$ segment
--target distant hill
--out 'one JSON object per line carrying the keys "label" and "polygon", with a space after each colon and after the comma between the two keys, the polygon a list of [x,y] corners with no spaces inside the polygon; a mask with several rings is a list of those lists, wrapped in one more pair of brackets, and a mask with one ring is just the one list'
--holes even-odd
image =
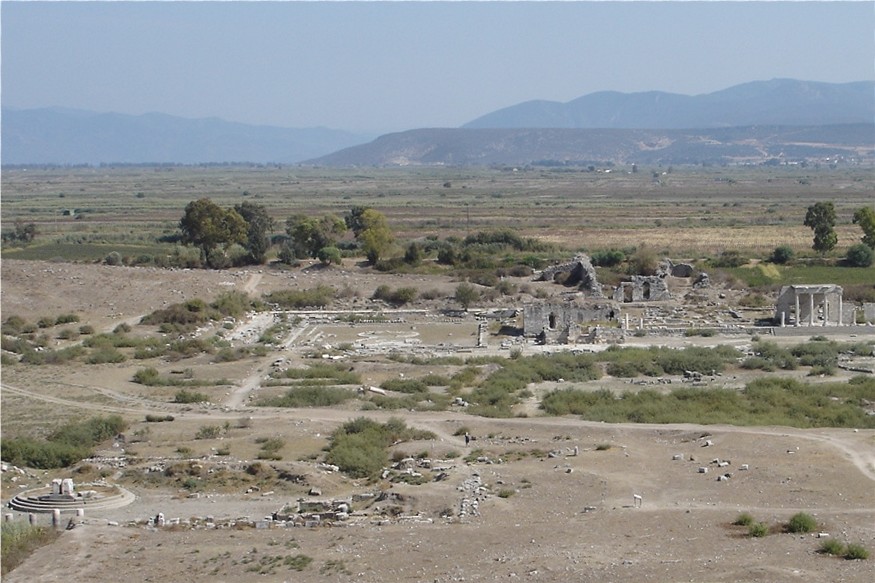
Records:
{"label": "distant hill", "polygon": [[373,135],[364,135],[322,128],[297,129],[250,125],[225,121],[217,118],[189,119],[155,113],[135,116],[115,113],[102,113],[60,108],[32,109],[26,110],[3,107],[2,115],[2,164],[17,164],[179,163],[184,164],[238,162],[273,163],[293,163],[373,139]]}
{"label": "distant hill", "polygon": [[394,166],[417,165],[477,166],[542,164],[546,165],[615,163],[712,164],[748,162],[755,163],[836,158],[873,161],[875,123],[823,126],[763,126],[685,130],[597,129],[423,129],[385,135],[367,144],[355,146],[305,162],[316,166]]}
{"label": "distant hill", "polygon": [[596,128],[661,129],[711,128],[762,125],[792,125],[801,126],[864,123],[872,123],[875,118],[875,82],[870,81],[836,84],[786,79],[776,79],[769,81],[755,81],[708,94],[691,96],[656,91],[636,93],[598,92],[583,96],[566,103],[539,100],[526,102],[489,113],[464,125],[467,129],[502,128]]}

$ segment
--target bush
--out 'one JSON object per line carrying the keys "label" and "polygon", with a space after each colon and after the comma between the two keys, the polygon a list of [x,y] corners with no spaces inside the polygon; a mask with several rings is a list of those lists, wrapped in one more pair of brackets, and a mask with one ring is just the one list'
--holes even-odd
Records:
{"label": "bush", "polygon": [[787,531],[793,533],[805,533],[814,531],[817,527],[817,522],[814,517],[804,512],[800,512],[791,517],[790,521],[787,524]]}
{"label": "bush", "polygon": [[779,264],[786,264],[792,261],[795,255],[794,249],[788,245],[780,245],[774,249],[769,259],[772,263]]}
{"label": "bush", "polygon": [[7,438],[2,440],[2,459],[14,465],[46,469],[67,467],[91,455],[91,448],[103,441],[123,431],[128,425],[118,414],[107,417],[96,417],[80,422],[66,424],[55,431],[45,440],[29,438]]}
{"label": "bush", "polygon": [[769,529],[768,525],[762,522],[752,524],[748,526],[748,532],[749,536],[757,538],[765,537],[769,533]]}
{"label": "bush", "polygon": [[295,309],[310,307],[326,307],[332,302],[335,296],[335,289],[329,286],[321,285],[314,288],[299,290],[279,290],[265,296],[265,300],[284,308]]}
{"label": "bush", "polygon": [[195,436],[195,439],[211,439],[218,438],[223,432],[222,426],[216,425],[204,425],[199,428]]}
{"label": "bush", "polygon": [[182,389],[176,393],[173,403],[187,404],[208,402],[209,398],[206,394]]}
{"label": "bush", "polygon": [[42,526],[35,526],[22,521],[4,522],[0,528],[0,534],[2,553],[0,560],[2,567],[0,575],[4,576],[14,569],[40,547],[50,544],[60,535],[60,531]]}
{"label": "bush", "polygon": [[818,552],[825,554],[836,556],[840,556],[844,554],[845,548],[843,544],[839,540],[830,538],[823,541],[819,547]]}
{"label": "bush", "polygon": [[860,545],[851,543],[853,544],[848,544],[844,557],[849,560],[864,560],[868,559],[869,555],[869,551]]}
{"label": "bush", "polygon": [[846,264],[852,267],[861,267],[863,268],[871,266],[875,260],[875,251],[863,243],[859,243],[849,248],[846,257]]}
{"label": "bush", "polygon": [[749,526],[755,523],[754,517],[749,513],[746,512],[739,514],[733,524],[739,526]]}
{"label": "bush", "polygon": [[342,425],[332,435],[326,461],[337,466],[352,478],[375,478],[388,463],[388,447],[399,442],[414,439],[432,439],[435,435],[429,432],[418,432],[408,428],[403,421],[393,418],[383,424],[361,417]]}
{"label": "bush", "polygon": [[147,414],[145,417],[145,421],[150,423],[155,422],[169,422],[174,420],[174,415],[161,415]]}

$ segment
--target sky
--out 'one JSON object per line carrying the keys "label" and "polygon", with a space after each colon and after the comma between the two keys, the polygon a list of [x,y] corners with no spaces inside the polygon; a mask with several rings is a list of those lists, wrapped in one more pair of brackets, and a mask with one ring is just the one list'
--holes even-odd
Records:
{"label": "sky", "polygon": [[367,2],[233,2],[24,2],[0,1],[0,99],[3,105],[21,108],[62,107],[131,114],[157,112],[191,118],[217,117],[231,121],[287,127],[320,127],[378,133],[428,127],[457,127],[494,110],[535,99],[565,102],[604,89],[627,92],[658,90],[697,96],[751,81],[783,78],[840,83],[875,79],[874,4],[870,1],[837,2],[611,1],[581,2]]}

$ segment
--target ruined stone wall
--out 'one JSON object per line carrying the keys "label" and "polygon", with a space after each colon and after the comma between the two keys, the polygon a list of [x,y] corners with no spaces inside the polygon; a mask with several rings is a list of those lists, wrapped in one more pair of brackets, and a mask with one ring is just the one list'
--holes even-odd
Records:
{"label": "ruined stone wall", "polygon": [[632,276],[632,281],[628,282],[622,282],[615,290],[613,296],[614,301],[621,302],[631,302],[654,301],[670,300],[671,297],[665,277],[657,276],[637,276]]}
{"label": "ruined stone wall", "polygon": [[535,303],[524,306],[524,334],[529,337],[537,337],[543,334],[547,343],[555,343],[574,342],[586,327],[594,322],[616,320],[619,315],[617,309],[609,304],[601,304],[589,306],[585,306],[575,303]]}

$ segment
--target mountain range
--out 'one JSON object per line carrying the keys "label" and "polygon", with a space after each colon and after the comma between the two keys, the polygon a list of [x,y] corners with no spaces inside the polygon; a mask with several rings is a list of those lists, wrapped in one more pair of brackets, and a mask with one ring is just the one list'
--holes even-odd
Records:
{"label": "mountain range", "polygon": [[132,164],[164,163],[185,164],[250,162],[261,163],[294,163],[373,139],[376,136],[323,128],[284,128],[231,122],[216,118],[190,119],[155,113],[136,115],[94,112],[64,108],[18,109],[2,107],[2,164],[53,164],[68,165],[109,163]]}
{"label": "mountain range", "polygon": [[872,157],[875,140],[875,81],[836,84],[780,79],[743,84],[710,94],[690,96],[655,91],[635,93],[601,92],[585,95],[567,103],[531,101],[494,111],[456,128],[410,130],[378,137],[325,128],[282,128],[229,122],[217,118],[187,119],[156,113],[137,116],[57,108],[33,109],[2,108],[2,164],[133,164],[166,163],[186,164],[246,162],[321,165],[477,165],[622,161],[681,163],[755,161],[836,156],[848,158]]}
{"label": "mountain range", "polygon": [[490,113],[465,124],[464,128],[588,128],[673,129],[708,128],[762,125],[825,125],[872,122],[875,118],[875,83],[870,81],[839,84],[783,79],[742,84],[709,94],[690,96],[655,91],[634,93],[600,92],[589,94],[566,103],[547,101],[529,101]]}

